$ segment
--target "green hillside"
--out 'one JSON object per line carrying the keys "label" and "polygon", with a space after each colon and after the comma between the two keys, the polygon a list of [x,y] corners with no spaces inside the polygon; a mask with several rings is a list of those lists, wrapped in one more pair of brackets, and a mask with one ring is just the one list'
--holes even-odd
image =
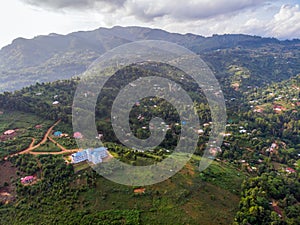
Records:
{"label": "green hillside", "polygon": [[[163,64],[155,64],[156,70],[149,72],[138,63],[117,72],[105,85],[95,108],[95,120],[97,131],[103,135],[102,140],[112,156],[127,164],[140,166],[154,164],[168,157],[177,144],[182,125],[177,112],[171,104],[160,98],[144,98],[132,108],[129,121],[131,130],[137,138],[146,138],[150,136],[149,123],[153,116],[162,118],[168,127],[167,138],[157,147],[151,151],[144,149],[140,151],[123,146],[117,139],[112,127],[110,111],[114,99],[123,87],[139,77],[166,74],[167,78],[181,85],[190,95],[194,102],[195,110],[198,114],[201,130],[196,150],[192,158],[180,172],[163,182],[154,185],[142,187],[132,187],[120,185],[107,180],[96,173],[86,163],[70,164],[70,155],[79,150],[73,135],[72,122],[73,97],[80,79],[61,80],[50,83],[38,83],[14,92],[6,92],[0,95],[0,130],[2,134],[0,144],[0,224],[227,224],[295,225],[300,221],[299,215],[300,195],[299,165],[300,149],[300,129],[299,119],[300,85],[296,62],[297,53],[283,54],[282,60],[290,59],[294,64],[284,73],[268,69],[272,62],[264,61],[269,75],[257,75],[259,70],[255,65],[246,64],[247,59],[237,55],[237,50],[230,50],[236,57],[220,61],[212,59],[212,65],[217,68],[227,107],[227,122],[223,143],[216,153],[216,157],[210,167],[203,171],[198,170],[199,163],[207,144],[212,126],[210,112],[205,96],[189,77],[182,78],[182,72]],[[247,49],[248,55],[249,51],[263,58],[264,47],[256,46],[257,51]],[[21,184],[20,179],[32,175],[34,180],[28,185]],[[225,56],[226,50],[213,50],[214,54],[219,54]],[[113,173],[119,170],[108,169],[105,173]],[[53,134],[57,130],[63,135],[58,137]],[[204,51],[205,57],[209,57],[213,53]],[[153,64],[148,62],[147,67],[151,68]],[[278,41],[268,40],[275,45]],[[11,134],[3,133],[13,129]],[[282,49],[289,52],[288,47]],[[278,65],[281,69],[286,67]]]}

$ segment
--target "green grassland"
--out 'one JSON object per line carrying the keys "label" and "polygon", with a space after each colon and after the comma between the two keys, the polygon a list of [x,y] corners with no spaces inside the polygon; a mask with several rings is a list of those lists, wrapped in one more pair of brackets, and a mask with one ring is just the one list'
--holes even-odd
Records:
{"label": "green grassland", "polygon": [[32,151],[34,152],[59,152],[62,150],[52,142],[51,141],[47,141],[47,142],[41,145],[37,148]]}
{"label": "green grassland", "polygon": [[[219,162],[213,161],[212,163],[206,170],[199,172],[199,176],[202,181],[205,181],[217,186],[222,189],[227,190],[234,194],[238,194],[240,189],[240,185],[249,175],[235,166],[230,163],[226,162]],[[195,166],[196,168],[199,164],[199,160],[200,162],[201,157],[194,155],[191,160]]]}

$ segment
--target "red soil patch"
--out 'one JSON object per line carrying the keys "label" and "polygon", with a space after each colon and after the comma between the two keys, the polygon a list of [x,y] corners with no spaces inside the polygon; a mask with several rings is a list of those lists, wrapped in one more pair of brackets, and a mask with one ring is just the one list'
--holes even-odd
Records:
{"label": "red soil patch", "polygon": [[185,178],[185,182],[190,185],[194,184],[193,183],[193,180],[192,180],[195,174],[194,167],[189,163],[187,163],[184,168],[180,171],[181,174],[186,175]]}
{"label": "red soil patch", "polygon": [[194,176],[195,173],[194,168],[191,164],[187,163],[186,166],[185,166],[188,171],[188,173],[189,175]]}
{"label": "red soil patch", "polygon": [[[14,185],[11,184],[11,178],[13,179],[17,179],[16,173],[17,169],[16,167],[13,167],[11,163],[7,161],[5,162],[0,164],[0,186],[4,187],[0,189],[0,202],[4,203],[8,203],[14,200],[15,198],[15,190]],[[9,186],[7,186],[3,185],[5,184]]]}
{"label": "red soil patch", "polygon": [[3,186],[5,182],[10,183],[11,178],[16,178],[16,174],[17,168],[13,166],[10,162],[6,161],[6,162],[0,164],[0,186]]}

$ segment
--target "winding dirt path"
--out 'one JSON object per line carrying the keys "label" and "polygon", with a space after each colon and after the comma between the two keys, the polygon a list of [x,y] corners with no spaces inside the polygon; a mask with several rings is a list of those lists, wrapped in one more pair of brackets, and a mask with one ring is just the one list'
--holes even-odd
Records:
{"label": "winding dirt path", "polygon": [[32,138],[32,141],[29,147],[30,148],[34,147],[34,144],[36,140],[35,138]]}
{"label": "winding dirt path", "polygon": [[66,153],[69,154],[75,153],[81,150],[77,149],[75,150],[68,150],[57,152],[31,152],[28,154],[37,155],[51,155],[49,154],[54,155],[61,155]]}
{"label": "winding dirt path", "polygon": [[47,140],[49,137],[49,136],[52,132],[52,131],[56,125],[57,126],[61,121],[62,120],[59,120],[55,123],[48,129],[41,142],[34,146],[33,147],[34,142],[32,143],[31,144],[28,148],[18,153],[15,154],[17,155],[22,154],[26,154],[31,152],[33,150],[39,147],[43,144],[47,142]]}
{"label": "winding dirt path", "polygon": [[48,137],[51,142],[53,143],[63,151],[66,151],[67,149],[56,141],[51,137]]}
{"label": "winding dirt path", "polygon": [[[47,155],[50,154],[55,155],[59,155],[67,153],[69,154],[78,152],[81,149],[75,149],[69,150],[64,147],[52,138],[51,139],[50,135],[55,126],[56,126],[62,121],[60,120],[59,120],[55,123],[48,129],[40,143],[39,143],[36,145],[34,145],[34,144],[36,140],[35,138],[32,138],[32,141],[28,148],[20,152],[13,154],[10,155],[4,158],[6,160],[9,158],[7,157],[11,157],[22,154],[43,155]],[[39,147],[43,144],[47,142],[47,140],[51,141],[52,142],[58,146],[61,150],[60,152],[34,152],[32,151]]]}

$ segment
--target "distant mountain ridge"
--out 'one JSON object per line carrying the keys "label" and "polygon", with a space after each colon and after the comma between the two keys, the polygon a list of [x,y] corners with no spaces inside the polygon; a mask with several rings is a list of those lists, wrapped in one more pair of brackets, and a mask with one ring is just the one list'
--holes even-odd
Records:
{"label": "distant mountain ridge", "polygon": [[134,41],[143,40],[162,40],[176,43],[188,48],[198,54],[206,53],[217,50],[234,48],[249,49],[260,48],[264,46],[275,46],[274,49],[286,48],[291,51],[295,48],[300,48],[300,40],[286,41],[282,41],[272,38],[263,38],[255,36],[234,34],[235,35],[215,35],[206,38],[202,36],[191,34],[182,34],[170,33],[163,30],[140,27],[123,27],[117,26],[110,29],[106,28],[101,28],[91,31],[82,31],[71,33],[67,35],[51,34],[43,36],[38,36],[32,39],[17,38],[9,45],[0,49],[0,92],[17,90],[25,86],[40,82],[54,81],[60,79],[67,79],[73,76],[78,75],[85,71],[90,64],[102,54],[106,51],[120,45]]}

